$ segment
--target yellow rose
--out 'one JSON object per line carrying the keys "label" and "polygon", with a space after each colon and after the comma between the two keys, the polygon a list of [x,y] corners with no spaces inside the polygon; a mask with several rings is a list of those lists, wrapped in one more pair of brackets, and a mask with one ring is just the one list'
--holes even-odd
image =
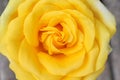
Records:
{"label": "yellow rose", "polygon": [[95,80],[101,73],[104,69],[107,57],[110,50],[109,42],[116,30],[115,27],[115,21],[113,16],[104,6],[99,0],[10,0],[5,10],[0,18],[0,52],[5,55],[9,59],[11,68],[15,73],[18,80]]}

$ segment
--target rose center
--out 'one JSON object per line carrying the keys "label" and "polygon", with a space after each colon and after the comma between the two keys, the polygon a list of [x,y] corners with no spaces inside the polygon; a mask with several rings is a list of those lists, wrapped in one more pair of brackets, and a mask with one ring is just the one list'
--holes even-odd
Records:
{"label": "rose center", "polygon": [[66,43],[64,39],[64,33],[61,31],[59,30],[62,30],[62,26],[58,28],[58,27],[59,26],[55,27],[48,26],[42,29],[40,29],[40,42],[43,43],[44,43],[43,46],[45,50],[47,50],[49,54],[60,53],[59,49],[64,48],[65,48],[66,44]]}
{"label": "rose center", "polygon": [[[52,55],[57,54],[62,54],[60,53],[67,55],[66,52],[66,50],[72,47],[76,47],[76,43],[78,46],[77,42],[78,44],[78,37],[77,39],[78,35],[77,37],[78,33],[77,35],[78,31],[77,24],[73,17],[69,14],[63,11],[51,11],[53,12],[49,12],[43,15],[40,20],[40,26],[39,24],[40,28],[39,31],[40,34],[39,39],[43,46],[46,51],[48,51],[48,54]],[[80,42],[81,44],[81,41]]]}

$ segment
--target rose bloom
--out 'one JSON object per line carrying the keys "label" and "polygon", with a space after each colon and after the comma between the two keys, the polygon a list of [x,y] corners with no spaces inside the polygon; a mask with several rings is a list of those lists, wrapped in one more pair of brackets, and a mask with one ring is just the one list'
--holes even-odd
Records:
{"label": "rose bloom", "polygon": [[116,30],[115,26],[116,26],[114,17],[105,7],[99,0],[10,0],[5,10],[0,18],[0,52],[8,58],[10,62],[10,67],[15,73],[17,79],[20,80],[94,80],[101,74],[105,67],[106,60],[111,49],[109,45],[109,42]]}

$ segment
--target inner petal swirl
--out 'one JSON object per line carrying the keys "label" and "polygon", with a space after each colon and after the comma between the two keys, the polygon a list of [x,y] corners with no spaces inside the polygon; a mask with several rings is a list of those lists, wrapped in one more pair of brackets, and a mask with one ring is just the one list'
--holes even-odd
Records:
{"label": "inner petal swirl", "polygon": [[51,11],[53,12],[49,12],[43,15],[40,20],[40,31],[39,29],[40,37],[39,35],[40,39],[40,42],[45,44],[43,44],[43,45],[46,51],[47,49],[48,53],[48,54],[52,55],[55,54],[59,54],[63,53],[64,54],[68,54],[66,53],[61,52],[60,48],[61,49],[63,49],[68,48],[74,46],[75,46],[75,45],[78,41],[78,34],[77,34],[79,31],[77,27],[77,25],[75,21],[70,14],[66,13],[62,11]]}

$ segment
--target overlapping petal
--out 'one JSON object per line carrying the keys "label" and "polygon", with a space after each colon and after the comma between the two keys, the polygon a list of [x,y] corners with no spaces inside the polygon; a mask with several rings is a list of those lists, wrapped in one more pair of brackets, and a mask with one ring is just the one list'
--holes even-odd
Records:
{"label": "overlapping petal", "polygon": [[92,80],[90,79],[95,80],[100,73],[104,70],[104,66],[108,56],[108,54],[110,50],[109,42],[111,38],[115,32],[115,21],[113,16],[112,15],[104,6],[99,0],[59,0],[61,1],[55,0],[20,0],[14,1],[16,0],[10,0],[8,5],[7,7],[3,13],[0,18],[0,52],[1,52],[9,58],[10,62],[10,66],[15,73],[16,73],[16,77],[21,80],[27,80],[25,79],[34,80]]}

